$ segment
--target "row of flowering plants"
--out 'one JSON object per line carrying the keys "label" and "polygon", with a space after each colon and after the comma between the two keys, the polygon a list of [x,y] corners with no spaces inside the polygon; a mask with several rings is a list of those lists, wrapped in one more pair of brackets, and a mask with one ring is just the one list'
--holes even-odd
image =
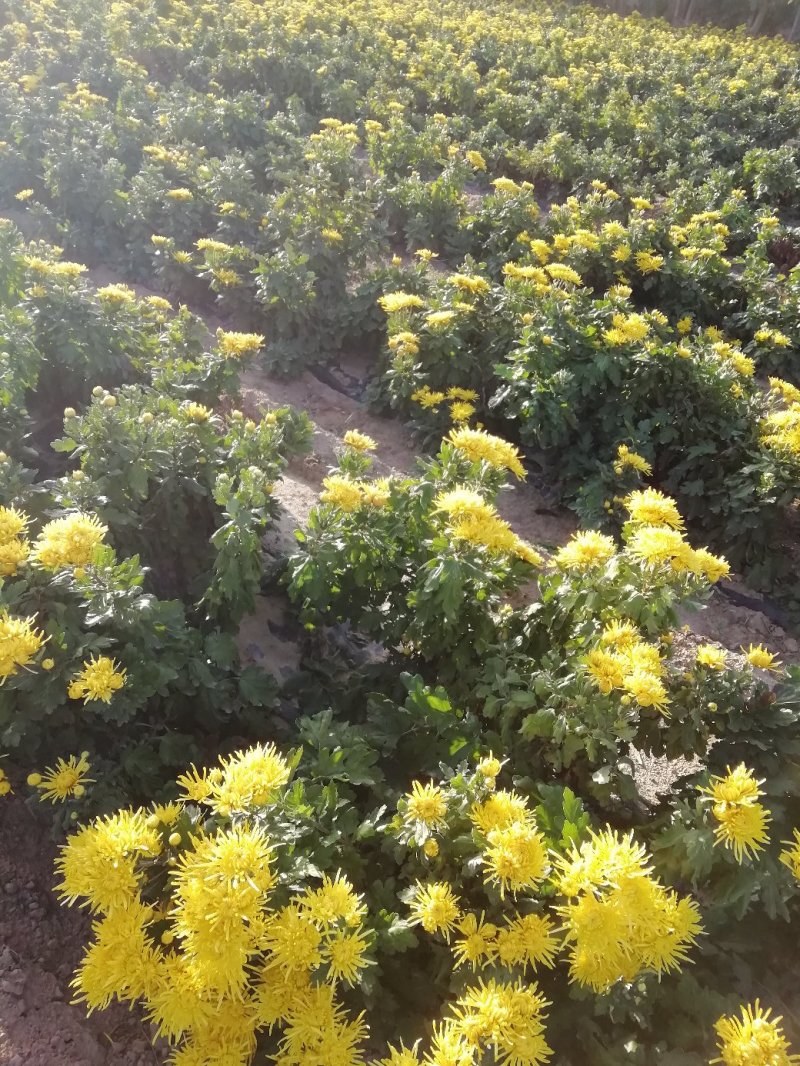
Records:
{"label": "row of flowering plants", "polygon": [[163,763],[202,743],[197,724],[211,737],[273,702],[275,683],[257,667],[241,668],[235,639],[239,620],[252,609],[262,580],[261,537],[276,510],[271,491],[288,458],[308,447],[309,422],[287,407],[269,412],[256,424],[234,408],[239,369],[258,352],[263,339],[258,335],[220,331],[209,344],[200,321],[158,297],[140,299],[122,284],[93,289],[82,278],[84,267],[60,259],[55,248],[27,246],[8,224],[2,231],[5,286],[0,314],[10,326],[0,360],[0,375],[10,390],[0,421],[3,450],[0,454],[0,729],[3,746],[31,760],[90,746],[115,763],[119,782],[139,777],[157,788]]}
{"label": "row of flowering plants", "polygon": [[[42,481],[25,458],[42,450],[36,401],[41,359],[32,360],[28,406],[18,413],[30,431],[2,461],[0,658],[3,743],[29,771],[25,788],[73,830],[58,860],[60,894],[92,911],[94,928],[74,980],[75,997],[93,1011],[118,1000],[142,1010],[176,1066],[244,1066],[273,1059],[302,1066],[427,1066],[647,1061],[664,1056],[694,1066],[715,1054],[767,1066],[767,1053],[790,1054],[778,1019],[786,924],[796,917],[800,784],[792,770],[800,745],[798,680],[760,646],[732,655],[713,645],[687,646],[675,631],[678,606],[699,603],[729,572],[728,562],[687,536],[677,503],[646,483],[648,463],[627,445],[615,457],[627,486],[617,503],[622,537],[588,529],[548,552],[525,541],[500,514],[507,481],[526,476],[516,447],[470,424],[470,411],[414,475],[373,476],[374,440],[352,429],[286,568],[287,591],[309,636],[310,662],[293,689],[301,710],[291,730],[261,709],[274,699],[274,683],[239,666],[233,634],[261,576],[258,534],[271,514],[268,486],[309,434],[304,418],[286,410],[267,413],[260,424],[214,401],[235,388],[235,370],[261,342],[256,335],[220,332],[207,352],[187,316],[160,306],[163,327],[139,360],[119,360],[120,385],[90,385],[62,415],[53,457],[65,466]],[[101,308],[110,302],[41,245],[35,294],[24,271],[7,305],[20,316],[53,283],[66,307]],[[320,661],[317,637],[344,623],[379,650],[368,663]],[[686,760],[668,792],[654,799],[634,767],[640,759]],[[132,329],[149,306],[118,286],[112,299]],[[450,406],[475,404],[468,390],[450,385]],[[125,795],[141,804],[97,817]],[[460,283],[458,293],[480,299],[482,286]],[[226,753],[205,770],[210,748]],[[73,355],[80,367],[78,312]]]}
{"label": "row of flowering plants", "polygon": [[[700,600],[728,571],[725,560],[687,541],[675,503],[650,487],[629,492],[623,544],[598,531],[579,532],[552,554],[540,553],[514,533],[495,508],[506,477],[523,473],[513,446],[484,432],[461,428],[414,477],[373,478],[370,438],[352,431],[289,566],[290,590],[309,629],[344,620],[383,645],[385,655],[321,694],[329,707],[297,721],[298,748],[283,754],[270,743],[236,750],[211,767],[190,766],[166,801],[88,821],[68,840],[57,863],[59,894],[93,914],[93,932],[74,979],[75,996],[93,1010],[118,1000],[140,1006],[177,1066],[262,1062],[396,1066],[668,1061],[693,1066],[711,1061],[762,1066],[794,1062],[776,1006],[795,1003],[785,990],[786,928],[798,909],[800,782],[791,768],[800,744],[797,679],[760,646],[733,656],[713,644],[687,648],[672,628],[678,604]],[[649,755],[692,756],[668,793],[646,801],[631,760],[633,750]],[[53,786],[36,773],[31,787]]]}

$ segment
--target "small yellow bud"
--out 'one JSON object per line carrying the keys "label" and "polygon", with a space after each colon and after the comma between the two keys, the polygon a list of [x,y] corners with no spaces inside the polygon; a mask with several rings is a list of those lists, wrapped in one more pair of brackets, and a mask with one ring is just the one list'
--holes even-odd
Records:
{"label": "small yellow bud", "polygon": [[177,832],[174,832],[169,836],[168,841],[169,845],[173,847],[177,847],[181,842],[181,834]]}
{"label": "small yellow bud", "polygon": [[154,415],[150,412],[146,412],[142,415],[141,420],[143,424],[148,425],[152,424],[154,420]]}
{"label": "small yellow bud", "polygon": [[79,482],[85,479],[86,475],[82,470],[74,470],[71,476],[74,481]]}
{"label": "small yellow bud", "polygon": [[42,782],[42,778],[41,774],[35,772],[30,774],[29,774],[26,780],[28,785],[34,787],[38,786]]}
{"label": "small yellow bud", "polygon": [[79,783],[75,785],[73,789],[73,793],[76,797],[81,798],[85,793],[85,786]]}
{"label": "small yellow bud", "polygon": [[103,398],[102,402],[103,406],[108,408],[112,408],[116,406],[117,402],[116,396],[108,395]]}
{"label": "small yellow bud", "polygon": [[425,842],[423,848],[424,854],[429,858],[435,858],[439,853],[439,846],[436,840],[430,839]]}
{"label": "small yellow bud", "polygon": [[55,665],[55,661],[51,658],[47,658],[42,661],[41,665],[44,670],[48,671],[53,669]]}
{"label": "small yellow bud", "polygon": [[76,567],[73,572],[74,577],[78,580],[82,580],[86,576],[86,572],[84,568],[80,567]]}
{"label": "small yellow bud", "polygon": [[707,704],[709,711],[714,712],[718,711],[718,704],[715,702],[710,702]]}
{"label": "small yellow bud", "polygon": [[77,413],[73,407],[66,407],[64,410],[64,419],[76,417]]}
{"label": "small yellow bud", "polygon": [[629,706],[631,703],[631,696],[626,694],[622,695],[620,701],[623,706]]}
{"label": "small yellow bud", "polygon": [[97,385],[92,390],[92,395],[96,397],[102,396],[105,390],[101,386]]}
{"label": "small yellow bud", "polygon": [[161,942],[165,945],[170,945],[174,940],[174,934],[172,930],[168,929],[161,934]]}

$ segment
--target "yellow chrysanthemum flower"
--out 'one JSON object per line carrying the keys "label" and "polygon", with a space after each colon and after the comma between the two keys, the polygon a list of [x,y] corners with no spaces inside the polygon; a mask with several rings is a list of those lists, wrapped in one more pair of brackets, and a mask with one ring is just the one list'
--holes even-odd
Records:
{"label": "yellow chrysanthemum flower", "polygon": [[461,918],[460,904],[459,900],[448,883],[436,882],[427,884],[417,883],[415,896],[411,906],[412,924],[420,924],[427,933],[440,933],[448,942],[451,934],[456,928]]}
{"label": "yellow chrysanthemum flower", "polygon": [[719,1056],[711,1060],[712,1065],[719,1063],[723,1066],[794,1066],[800,1062],[800,1055],[793,1054],[780,1026],[781,1016],[771,1017],[771,1009],[764,1010],[757,999],[754,1005],[741,1006],[741,1017],[722,1016],[715,1024],[718,1041]]}
{"label": "yellow chrysanthemum flower", "polygon": [[83,699],[85,704],[95,699],[109,704],[115,692],[123,688],[126,680],[126,670],[117,668],[116,661],[106,656],[93,657],[83,663],[83,668],[73,679],[69,686],[68,694],[71,699]]}
{"label": "yellow chrysanthemum flower", "polygon": [[623,502],[630,516],[631,521],[637,524],[655,526],[665,526],[675,529],[682,529],[684,523],[676,504],[673,499],[652,488],[632,492]]}
{"label": "yellow chrysanthemum flower", "polygon": [[43,527],[33,546],[32,559],[47,569],[54,570],[67,566],[85,566],[91,562],[94,551],[102,543],[108,528],[94,516],[78,512],[50,522]]}
{"label": "yellow chrysanthemum flower", "polygon": [[556,565],[561,569],[583,571],[608,562],[616,553],[616,547],[612,538],[596,531],[591,530],[576,533],[556,554],[554,560]]}
{"label": "yellow chrysanthemum flower", "polygon": [[86,784],[94,782],[87,775],[91,767],[84,752],[81,756],[71,756],[66,760],[59,758],[54,767],[48,767],[43,773],[29,775],[28,782],[41,791],[40,799],[55,802],[63,802],[72,796],[79,797],[84,793]]}
{"label": "yellow chrysanthemum flower", "polygon": [[375,440],[367,435],[357,430],[349,430],[344,434],[343,441],[345,445],[359,452],[367,452],[376,450],[377,444]]}
{"label": "yellow chrysanthemum flower", "polygon": [[46,641],[43,634],[34,627],[35,617],[25,619],[9,615],[7,611],[0,609],[0,685],[8,678],[16,674],[18,670],[26,668]]}
{"label": "yellow chrysanthemum flower", "polygon": [[442,789],[431,783],[422,784],[418,781],[413,781],[411,792],[404,797],[405,809],[405,817],[412,821],[419,822],[427,828],[433,830],[446,828],[447,801],[445,794]]}
{"label": "yellow chrysanthemum flower", "polygon": [[751,645],[747,649],[741,648],[751,666],[760,669],[768,671],[779,671],[782,664],[777,660],[777,656],[773,653],[769,652],[763,645]]}

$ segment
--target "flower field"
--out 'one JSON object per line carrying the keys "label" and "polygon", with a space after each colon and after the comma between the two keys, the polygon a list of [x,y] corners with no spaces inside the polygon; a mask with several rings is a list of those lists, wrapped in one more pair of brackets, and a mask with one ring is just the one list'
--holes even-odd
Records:
{"label": "flower field", "polygon": [[[6,0],[0,32],[0,216],[0,497],[0,803],[27,811],[56,841],[53,898],[88,915],[70,991],[80,1013],[131,1007],[158,1061],[177,1066],[651,1066],[787,1066],[800,1060],[800,1007],[792,926],[800,924],[800,667],[757,638],[734,644],[694,636],[687,626],[733,579],[791,629],[800,622],[800,151],[800,54],[786,42],[573,6],[451,0],[444,4],[147,0]],[[330,462],[320,469],[321,433],[302,406],[252,400],[250,381],[339,381],[343,366],[359,367],[358,396],[335,423]],[[571,536],[541,538],[525,483],[534,482]],[[406,463],[389,462],[376,427],[401,425],[415,443]],[[282,487],[299,472],[313,488],[313,506],[287,513]],[[295,665],[251,652],[280,629]]]}

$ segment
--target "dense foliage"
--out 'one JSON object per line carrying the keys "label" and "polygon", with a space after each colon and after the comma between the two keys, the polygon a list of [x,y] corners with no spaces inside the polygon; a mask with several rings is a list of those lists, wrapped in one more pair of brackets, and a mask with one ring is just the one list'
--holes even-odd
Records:
{"label": "dense foliage", "polygon": [[[797,52],[783,42],[607,15],[588,7],[452,0],[443,4],[149,0],[5,0],[0,38],[0,197],[21,224],[0,223],[0,743],[10,758],[0,796],[17,787],[69,829],[58,865],[62,899],[89,907],[95,924],[73,986],[88,1009],[135,1003],[169,1045],[172,1066],[488,1066],[620,1066],[789,1066],[795,1059],[774,1008],[797,1009],[790,925],[800,921],[800,673],[760,646],[729,650],[687,639],[677,622],[735,568],[798,605],[796,511],[800,470],[799,90]],[[354,351],[369,355],[369,401],[407,420],[429,451],[411,474],[375,476],[376,442],[352,427],[291,552],[266,574],[261,539],[277,511],[273,490],[289,460],[311,446],[309,419],[284,407],[251,418],[237,409],[240,370],[257,357],[278,373],[295,373]],[[502,516],[504,493],[536,467],[576,510],[586,526],[563,545],[530,545]],[[239,661],[238,630],[264,591],[281,597],[301,639],[302,667],[286,681]],[[176,301],[216,309],[231,325],[215,334]],[[99,261],[122,280],[96,287],[85,279]],[[164,294],[141,298],[129,285],[144,281]]]}

